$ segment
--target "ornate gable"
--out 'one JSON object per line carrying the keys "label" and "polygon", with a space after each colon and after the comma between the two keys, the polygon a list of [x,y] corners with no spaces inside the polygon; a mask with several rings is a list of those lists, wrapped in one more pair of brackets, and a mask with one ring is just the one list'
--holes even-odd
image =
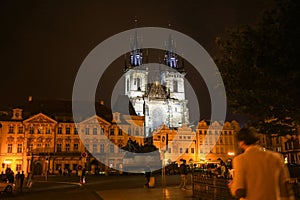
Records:
{"label": "ornate gable", "polygon": [[40,123],[38,124],[44,123],[48,123],[46,124],[53,123],[51,124],[56,123],[58,122],[54,120],[46,115],[42,113],[40,113],[38,114],[33,116],[25,120],[24,123]]}
{"label": "ornate gable", "polygon": [[220,123],[216,121],[215,121],[211,124],[210,128],[211,127],[214,129],[222,129],[222,127]]}
{"label": "ornate gable", "polygon": [[100,117],[96,115],[93,116],[79,123],[81,125],[97,124],[98,123],[101,127],[101,125],[105,126],[103,125],[110,125],[110,123]]}

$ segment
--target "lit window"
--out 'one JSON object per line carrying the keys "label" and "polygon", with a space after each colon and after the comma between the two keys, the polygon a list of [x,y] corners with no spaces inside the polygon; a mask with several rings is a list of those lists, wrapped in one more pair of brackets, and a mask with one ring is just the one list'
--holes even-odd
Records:
{"label": "lit window", "polygon": [[66,150],[67,152],[70,151],[70,144],[68,142],[66,145]]}
{"label": "lit window", "polygon": [[8,153],[12,153],[12,144],[8,144],[7,154]]}
{"label": "lit window", "polygon": [[104,153],[104,144],[100,144],[100,153]]}
{"label": "lit window", "polygon": [[135,134],[137,137],[139,135],[139,131],[140,130],[136,129]]}
{"label": "lit window", "polygon": [[194,153],[194,148],[191,148],[191,153]]}
{"label": "lit window", "polygon": [[57,150],[56,148],[57,152],[61,152],[62,150],[62,144],[57,144]]}
{"label": "lit window", "polygon": [[42,148],[42,144],[40,143],[38,143],[37,146],[38,149],[41,149]]}
{"label": "lit window", "polygon": [[42,134],[42,127],[38,127],[38,134]]}
{"label": "lit window", "polygon": [[10,124],[8,133],[14,133],[14,127],[15,126],[11,125]]}
{"label": "lit window", "polygon": [[70,134],[70,127],[67,127],[66,130],[66,134]]}
{"label": "lit window", "polygon": [[28,146],[28,150],[31,151],[33,150],[33,144],[31,142]]}
{"label": "lit window", "polygon": [[183,149],[181,147],[180,149],[180,153],[183,153]]}
{"label": "lit window", "polygon": [[97,129],[98,128],[93,128],[93,135],[97,135],[97,131],[98,133]]}
{"label": "lit window", "polygon": [[114,144],[110,145],[110,153],[114,153],[114,145],[112,145]]}
{"label": "lit window", "polygon": [[79,164],[73,164],[72,166],[73,168],[71,169],[76,170],[77,169],[77,165]]}
{"label": "lit window", "polygon": [[178,92],[178,81],[174,80],[173,83],[173,92]]}
{"label": "lit window", "polygon": [[18,144],[17,149],[17,153],[22,153],[22,144]]}
{"label": "lit window", "polygon": [[78,146],[80,146],[76,143],[75,145],[74,143],[74,151],[78,151]]}
{"label": "lit window", "polygon": [[101,130],[100,135],[104,135],[104,128],[99,129]]}
{"label": "lit window", "polygon": [[19,126],[18,129],[18,133],[21,134],[23,133],[23,126]]}
{"label": "lit window", "polygon": [[97,144],[93,144],[93,147],[92,152],[95,153],[97,152]]}
{"label": "lit window", "polygon": [[122,134],[122,129],[119,129],[118,131],[118,135],[121,136]]}
{"label": "lit window", "polygon": [[46,134],[50,134],[50,128],[46,128]]}
{"label": "lit window", "polygon": [[89,128],[85,128],[85,134],[88,135],[89,135]]}
{"label": "lit window", "polygon": [[62,127],[58,127],[58,132],[56,133],[61,134],[62,134]]}
{"label": "lit window", "polygon": [[16,171],[21,171],[22,169],[22,165],[20,164],[16,164]]}
{"label": "lit window", "polygon": [[110,135],[114,135],[114,129],[110,129]]}

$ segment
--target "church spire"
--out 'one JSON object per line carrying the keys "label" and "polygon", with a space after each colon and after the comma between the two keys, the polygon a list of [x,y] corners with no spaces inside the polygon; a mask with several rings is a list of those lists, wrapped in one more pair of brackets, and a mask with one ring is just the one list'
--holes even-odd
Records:
{"label": "church spire", "polygon": [[138,42],[137,24],[138,21],[139,20],[135,19],[135,31],[133,41],[131,54],[130,52],[130,65],[133,67],[142,65],[142,52]]}
{"label": "church spire", "polygon": [[[175,53],[175,46],[174,41],[171,34],[170,33],[167,44],[166,45],[165,57],[164,61],[165,59],[165,64],[170,67],[173,68],[177,69],[178,68],[178,64],[177,61],[178,63],[177,57]],[[169,23],[169,27],[171,26]]]}

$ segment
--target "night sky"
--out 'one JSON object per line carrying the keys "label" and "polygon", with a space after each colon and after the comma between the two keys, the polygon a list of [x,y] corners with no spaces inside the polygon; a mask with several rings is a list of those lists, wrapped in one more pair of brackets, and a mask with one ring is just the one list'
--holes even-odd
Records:
{"label": "night sky", "polygon": [[[255,23],[262,11],[273,5],[273,0],[231,0],[223,1],[219,0],[203,1],[198,0],[190,1],[175,0],[153,1],[111,1],[89,0],[28,0],[24,1],[8,0],[0,0],[0,21],[1,25],[0,40],[1,77],[0,82],[0,108],[11,105],[18,105],[23,103],[30,94],[35,99],[71,99],[73,84],[78,69],[85,58],[92,49],[107,38],[122,31],[134,28],[134,19],[138,18],[138,27],[154,26],[167,28],[170,22],[173,28],[197,40],[208,52],[212,57],[217,56],[218,52],[214,41],[217,36],[222,36],[226,28],[242,24]],[[124,60],[121,58],[112,64],[99,85],[100,91],[96,96],[108,102],[113,82],[117,80],[122,73]],[[150,62],[159,62],[154,57]]]}

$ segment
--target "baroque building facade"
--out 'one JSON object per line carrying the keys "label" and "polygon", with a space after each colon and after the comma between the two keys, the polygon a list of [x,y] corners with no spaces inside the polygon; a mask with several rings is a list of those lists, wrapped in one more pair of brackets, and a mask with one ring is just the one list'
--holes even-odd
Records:
{"label": "baroque building facade", "polygon": [[[11,110],[2,110],[0,117],[0,157],[1,169],[3,172],[7,168],[12,168],[15,172],[22,171],[26,173],[32,171],[36,174],[57,173],[61,170],[67,169],[76,174],[78,164],[84,166],[91,173],[96,173],[97,171],[106,171],[112,168],[122,171],[125,151],[121,147],[125,146],[129,140],[133,141],[140,145],[144,145],[146,137],[144,133],[144,116],[132,115],[125,115],[119,112],[109,113],[112,112],[102,104],[98,103],[96,115],[84,118],[76,125],[72,119],[71,102],[65,101],[36,101],[30,100],[23,105]],[[201,163],[213,161],[219,158],[225,160],[232,157],[238,152],[234,145],[234,136],[239,127],[236,122],[226,122],[224,127],[215,121],[211,127],[206,121],[201,121],[195,130],[185,125],[177,128],[171,128],[163,124],[153,132],[153,143],[164,155],[165,163],[172,162],[179,162],[180,159],[185,159],[191,163]],[[88,156],[86,157],[81,156],[85,151]],[[164,148],[168,140],[168,149]],[[215,146],[212,142],[216,142]]]}

